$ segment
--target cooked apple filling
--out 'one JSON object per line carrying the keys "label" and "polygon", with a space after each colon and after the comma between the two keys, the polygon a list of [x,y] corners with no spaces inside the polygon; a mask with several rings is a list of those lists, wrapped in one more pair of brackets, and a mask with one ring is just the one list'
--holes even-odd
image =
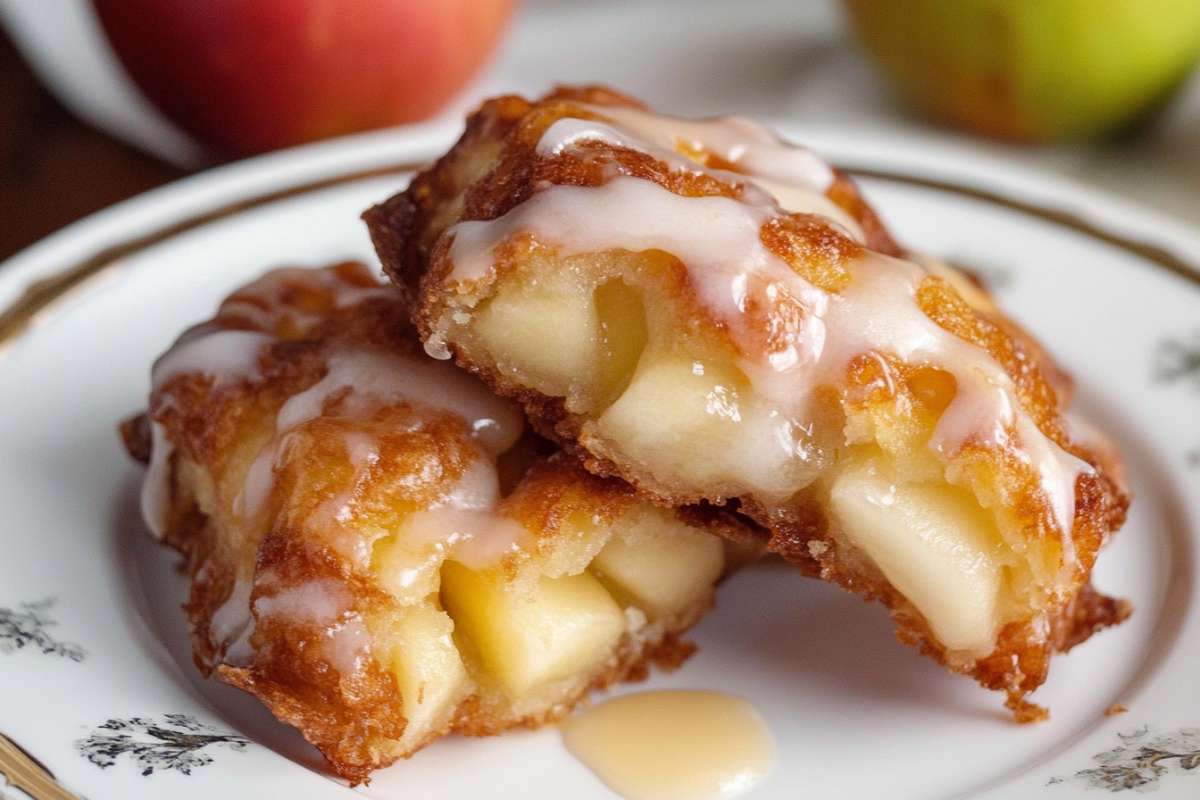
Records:
{"label": "cooked apple filling", "polygon": [[414,317],[430,355],[455,358],[501,393],[521,400],[534,426],[574,451],[597,474],[620,476],[662,503],[728,503],[771,530],[771,547],[814,573],[886,602],[900,626],[900,636],[1008,697],[1021,715],[1037,714],[1021,698],[1044,680],[1049,656],[1128,613],[1123,606],[1090,590],[1089,577],[1098,548],[1121,523],[1128,502],[1109,451],[1072,439],[1063,418],[1070,386],[1041,346],[1000,313],[985,293],[947,265],[905,258],[848,178],[753,123],[732,119],[697,122],[659,116],[605,89],[566,89],[533,104],[511,97],[488,102],[472,117],[460,143],[405,191],[365,215],[386,268],[417,300]]}
{"label": "cooked apple filling", "polygon": [[189,613],[198,664],[261,698],[279,718],[297,727],[352,781],[452,730],[477,736],[558,718],[590,689],[644,673],[648,661],[674,667],[691,651],[677,637],[710,606],[714,585],[726,569],[726,539],[751,540],[739,523],[719,512],[688,515],[647,505],[620,481],[595,477],[523,431],[519,412],[464,373],[421,354],[397,290],[378,286],[363,266],[348,264],[324,270],[279,270],[230,296],[213,321],[188,332],[156,365],[149,413],[124,430],[132,452],[150,460],[142,504],[151,528],[186,554],[192,579]]}
{"label": "cooked apple filling", "polygon": [[940,643],[956,658],[988,656],[1002,625],[1046,598],[1009,596],[1057,582],[1059,538],[1005,543],[1001,519],[972,494],[967,475],[959,477],[929,449],[939,420],[956,393],[955,377],[941,370],[914,377],[906,395],[854,406],[831,391],[811,397],[798,413],[755,383],[733,347],[704,331],[690,331],[687,317],[670,313],[677,304],[663,291],[657,267],[669,275],[670,263],[624,254],[590,262],[578,255],[559,273],[537,255],[513,270],[493,298],[485,299],[448,341],[493,360],[502,375],[545,396],[562,398],[564,411],[582,418],[577,437],[587,450],[610,461],[623,476],[675,500],[751,498],[765,515],[787,515],[801,492],[827,509],[832,534],[845,546],[865,553],[891,585],[922,614]]}

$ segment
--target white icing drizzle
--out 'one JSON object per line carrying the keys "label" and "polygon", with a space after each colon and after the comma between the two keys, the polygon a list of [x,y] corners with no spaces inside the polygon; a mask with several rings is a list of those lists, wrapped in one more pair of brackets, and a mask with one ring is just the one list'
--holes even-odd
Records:
{"label": "white icing drizzle", "polygon": [[414,544],[431,544],[434,551],[473,569],[481,569],[497,564],[505,555],[515,552],[524,530],[516,521],[493,513],[489,510],[464,510],[450,507],[416,512],[409,517],[401,534]]}
{"label": "white icing drizzle", "polygon": [[[865,241],[864,233],[857,220],[829,198],[826,193],[835,181],[834,171],[824,160],[810,150],[787,142],[771,129],[755,121],[740,117],[724,117],[696,120],[657,114],[628,107],[584,105],[587,109],[610,120],[642,142],[639,149],[661,158],[662,152],[677,152],[681,145],[691,151],[703,151],[711,153],[736,166],[740,172],[704,168],[706,173],[726,182],[749,180],[774,197],[779,206],[791,212],[822,214],[839,223],[854,239]],[[576,133],[577,140],[584,138]]]}
{"label": "white icing drizzle", "polygon": [[371,639],[369,631],[360,614],[352,614],[325,628],[324,633],[325,639],[323,649],[330,662],[339,673],[346,675],[352,674],[362,668],[371,651]]}
{"label": "white icing drizzle", "polygon": [[288,586],[275,594],[257,597],[253,605],[255,617],[260,621],[272,617],[284,617],[287,622],[313,625],[322,628],[322,650],[336,670],[344,675],[350,675],[359,670],[370,653],[370,635],[360,614],[352,609],[352,597],[339,580],[328,578],[306,581]]}
{"label": "white icing drizzle", "polygon": [[771,353],[765,361],[744,360],[741,365],[763,393],[782,402],[795,396],[796,382],[791,376],[798,370],[812,368],[825,350],[826,326],[823,318],[832,296],[807,283],[761,243],[758,230],[772,217],[768,210],[724,197],[683,197],[639,178],[619,176],[599,187],[554,186],[536,194],[497,220],[461,222],[454,226],[450,256],[455,280],[471,280],[485,276],[492,267],[492,248],[512,235],[532,230],[540,240],[560,248],[564,255],[619,248],[631,251],[662,250],[678,257],[687,267],[701,302],[727,324],[743,355],[760,352],[759,336],[748,324],[744,313],[750,301],[763,308],[783,302],[797,302],[806,309],[802,332],[791,339],[787,351]]}
{"label": "white icing drizzle", "polygon": [[339,270],[332,268],[320,269],[289,267],[270,271],[251,284],[238,290],[221,304],[217,319],[234,318],[248,322],[261,331],[274,332],[285,317],[305,329],[324,321],[326,314],[305,309],[290,301],[293,293],[298,290],[329,295],[334,309],[344,309],[375,298],[392,296],[392,287],[380,284],[366,286],[346,280]]}
{"label": "white icing drizzle", "polygon": [[140,509],[144,520],[151,533],[158,538],[162,538],[165,533],[170,504],[169,471],[173,448],[162,425],[154,421],[150,421],[151,439],[151,456],[140,492]]}
{"label": "white icing drizzle", "polygon": [[[253,604],[255,614],[259,619],[281,615],[293,620],[322,624],[336,620],[348,609],[352,601],[347,589],[337,580],[330,578],[309,580],[288,586],[275,593],[258,597]],[[267,583],[273,583],[265,576],[261,579]]]}
{"label": "white icing drizzle", "polygon": [[245,663],[250,652],[249,638],[254,626],[250,611],[250,599],[253,586],[250,580],[238,577],[228,597],[212,615],[209,628],[209,641],[218,649],[226,645],[224,660],[232,665],[241,665]]}
{"label": "white icing drizzle", "polygon": [[[1040,480],[1042,490],[1050,504],[1054,519],[1061,531],[1070,532],[1075,514],[1076,502],[1076,480],[1082,474],[1091,474],[1095,471],[1089,464],[1062,449],[1059,445],[1040,431],[1028,414],[1022,413],[1017,416],[1015,427],[1018,440],[1012,449],[1033,467]],[[1062,538],[1064,564],[1075,564],[1075,551],[1074,538],[1065,534]]]}
{"label": "white icing drizzle", "polygon": [[325,377],[308,389],[288,399],[278,413],[277,430],[284,431],[294,428],[320,415],[328,399],[343,390],[349,390],[342,406],[354,417],[356,411],[368,414],[381,403],[408,400],[451,412],[465,419],[479,443],[494,456],[511,447],[523,430],[523,418],[513,405],[496,397],[475,380],[454,367],[381,350],[356,349],[333,353],[329,358]]}
{"label": "white icing drizzle", "polygon": [[[343,442],[354,473],[350,488],[339,493],[319,506],[315,513],[305,521],[306,525],[329,539],[341,553],[356,564],[364,567],[369,564],[371,541],[356,531],[347,529],[347,525],[353,518],[354,504],[360,485],[369,479],[372,468],[379,463],[380,455],[376,436],[360,431],[351,431],[343,434]],[[346,536],[330,536],[330,530],[346,531]]]}
{"label": "white icing drizzle", "polygon": [[494,466],[490,461],[479,459],[466,469],[453,488],[435,508],[447,508],[465,511],[487,511],[495,508],[500,498],[499,476]]}
{"label": "white icing drizzle", "polygon": [[[460,222],[451,228],[452,280],[471,281],[490,273],[493,249],[512,235],[531,234],[542,244],[556,247],[562,255],[618,249],[633,251],[661,250],[678,257],[686,267],[698,298],[726,327],[741,354],[740,365],[758,393],[777,408],[778,444],[792,440],[783,426],[809,426],[808,397],[815,387],[840,384],[850,361],[861,354],[895,354],[907,362],[930,364],[955,376],[958,391],[936,428],[930,446],[948,462],[968,443],[1012,447],[1035,469],[1059,530],[1069,535],[1074,517],[1076,477],[1092,468],[1043,435],[1017,402],[1011,379],[989,353],[947,332],[927,317],[916,303],[917,288],[929,272],[918,264],[870,252],[846,266],[852,278],[843,293],[828,293],[807,282],[761,243],[760,227],[779,211],[722,197],[683,197],[647,180],[620,175],[597,187],[547,186],[497,220]],[[786,349],[767,353],[745,316],[747,308],[778,308],[786,303],[800,307],[799,323],[788,332]],[[730,413],[722,407],[711,413]]]}
{"label": "white icing drizzle", "polygon": [[[637,133],[597,121],[569,118],[558,119],[544,132],[536,147],[536,153],[545,156],[575,150],[584,142],[601,141],[611,146],[645,152],[679,172],[703,174],[728,184],[742,187],[742,201],[774,210],[778,206],[792,212],[820,214],[835,222],[848,235],[861,242],[866,240],[858,221],[824,194],[833,178],[829,168],[812,155],[817,164],[824,168],[826,175],[803,172],[791,181],[768,177],[758,172],[738,173],[704,166],[677,152],[665,136],[654,136],[653,143],[639,138]],[[716,127],[727,122],[722,120],[696,124]],[[696,146],[699,142],[689,141],[690,146]]]}
{"label": "white icing drizzle", "polygon": [[391,579],[400,589],[408,590],[419,582],[429,582],[431,573],[435,572],[446,559],[456,560],[475,569],[494,565],[506,555],[518,549],[524,529],[514,521],[498,516],[494,512],[500,496],[498,475],[493,461],[481,458],[468,467],[454,487],[428,509],[411,514],[397,536],[406,543],[408,552],[418,554],[407,566],[401,567]]}
{"label": "white icing drizzle", "polygon": [[1072,441],[1080,443],[1095,453],[1106,469],[1106,476],[1113,480],[1122,492],[1129,492],[1128,477],[1125,464],[1116,443],[1105,433],[1077,410],[1073,409],[1063,415],[1062,419],[1069,437]]}
{"label": "white icing drizzle", "polygon": [[[198,373],[212,380],[214,389],[243,380],[251,380],[259,376],[258,356],[262,346],[271,341],[270,337],[258,332],[221,329],[211,323],[190,328],[152,367],[152,391],[157,392],[173,378],[186,373]],[[160,423],[151,420],[151,459],[141,488],[140,499],[141,512],[150,531],[159,539],[164,535],[170,499],[169,470],[174,448]]]}
{"label": "white icing drizzle", "polygon": [[834,182],[835,176],[831,167],[812,151],[784,141],[771,129],[753,120],[732,116],[695,120],[658,114],[629,107],[584,105],[587,110],[611,120],[661,148],[675,151],[681,143],[690,149],[710,152],[735,165],[747,174],[823,194]]}
{"label": "white icing drizzle", "polygon": [[380,455],[378,448],[378,443],[374,437],[362,432],[353,431],[344,434],[344,442],[351,464],[358,470],[368,469],[379,461]]}
{"label": "white icing drizzle", "polygon": [[407,401],[450,412],[466,420],[476,440],[493,457],[511,447],[523,431],[523,418],[515,407],[491,394],[473,379],[448,364],[424,361],[401,354],[377,350],[356,349],[336,352],[328,358],[326,375],[314,385],[288,399],[277,413],[275,438],[260,453],[251,465],[241,497],[235,501],[235,511],[251,517],[259,513],[274,484],[274,468],[285,450],[288,433],[324,413],[328,401],[339,398],[338,416],[365,417],[384,405]]}
{"label": "white icing drizzle", "polygon": [[259,377],[258,357],[262,347],[273,340],[271,336],[255,331],[221,329],[211,324],[205,324],[190,329],[156,362],[152,370],[152,388],[157,390],[173,378],[184,373],[201,373],[214,381],[214,388]]}
{"label": "white icing drizzle", "polygon": [[[251,463],[232,508],[251,529],[274,485],[276,465],[287,450],[290,435],[307,422],[329,413],[345,419],[364,419],[385,406],[411,402],[419,411],[412,425],[421,425],[432,411],[448,412],[463,419],[477,448],[477,457],[434,506],[415,515],[396,535],[411,537],[414,546],[429,549],[438,559],[451,557],[478,569],[492,564],[514,549],[523,530],[518,523],[495,514],[500,491],[494,458],[510,448],[523,433],[524,419],[514,405],[500,399],[455,367],[396,352],[347,345],[328,354],[322,379],[288,399],[276,414],[274,435]],[[269,332],[226,329],[222,324],[253,324],[273,333],[285,319],[295,325],[314,325],[328,318],[327,314],[299,311],[287,303],[294,289],[330,291],[337,309],[395,294],[391,287],[366,287],[348,282],[331,270],[276,270],[237,292],[223,304],[215,321],[191,328],[155,365],[152,383],[157,394],[174,377],[186,374],[206,375],[215,387],[262,379],[259,364],[262,347],[276,340]],[[227,663],[243,665],[252,661],[255,618],[280,615],[300,623],[323,626],[325,653],[336,668],[347,673],[358,668],[369,649],[369,633],[360,617],[352,612],[348,590],[332,579],[305,582],[257,599],[251,610],[251,591],[255,584],[269,588],[278,581],[270,574],[238,579],[229,595],[213,614],[207,635]],[[347,489],[322,504],[306,523],[353,565],[364,569],[370,562],[372,539],[352,525],[355,500],[380,458],[378,439],[366,430],[351,430],[344,435],[345,451],[355,474]],[[172,444],[163,425],[151,419],[152,459],[142,490],[142,512],[155,535],[163,534],[170,505],[169,484]],[[421,474],[420,480],[436,480],[436,474]],[[171,398],[159,396],[160,407]]]}

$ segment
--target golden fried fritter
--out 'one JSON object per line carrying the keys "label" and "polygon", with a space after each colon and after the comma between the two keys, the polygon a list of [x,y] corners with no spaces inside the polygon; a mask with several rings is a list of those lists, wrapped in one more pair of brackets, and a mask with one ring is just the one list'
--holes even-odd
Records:
{"label": "golden fried fritter", "polygon": [[520,413],[466,374],[421,354],[398,291],[378,284],[363,266],[349,263],[322,270],[280,269],[228,297],[213,320],[189,331],[155,364],[149,411],[122,428],[130,453],[151,463],[143,494],[143,511],[152,529],[185,554],[192,583],[187,610],[198,667],[254,694],[320,749],[336,772],[353,782],[451,731],[480,736],[560,718],[590,689],[644,675],[650,661],[673,668],[692,652],[679,636],[710,606],[714,584],[725,569],[725,538],[756,546],[746,528],[724,512],[668,511],[638,500],[626,484],[589,474],[550,445],[523,433]]}
{"label": "golden fried fritter", "polygon": [[770,547],[808,571],[887,604],[903,639],[988,687],[1005,691],[1019,719],[1039,715],[1024,697],[1044,681],[1051,655],[1124,618],[1127,606],[1090,590],[1090,574],[1099,548],[1122,523],[1128,502],[1115,449],[1080,437],[1065,416],[1072,388],[1045,351],[957,270],[904,255],[848,178],[761,127],[740,119],[693,121],[656,115],[616,93],[594,88],[561,90],[536,103],[509,96],[485,102],[456,146],[400,194],[364,214],[387,272],[408,292],[427,353],[455,359],[503,395],[520,400],[535,428],[571,449],[596,474],[621,477],[666,507],[703,500],[735,508],[771,530]]}

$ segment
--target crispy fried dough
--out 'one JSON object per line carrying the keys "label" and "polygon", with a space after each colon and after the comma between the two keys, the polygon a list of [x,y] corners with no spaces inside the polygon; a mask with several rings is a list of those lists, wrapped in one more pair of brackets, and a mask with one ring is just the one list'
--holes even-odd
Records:
{"label": "crispy fried dough", "polygon": [[[723,572],[723,538],[742,541],[739,554],[754,549],[754,534],[730,514],[715,510],[663,511],[637,499],[629,485],[589,474],[547,443],[520,436],[521,416],[463,373],[422,355],[397,289],[380,286],[361,264],[344,264],[323,270],[280,269],[230,296],[213,321],[191,330],[156,364],[149,412],[121,425],[129,454],[152,465],[142,503],[152,528],[185,555],[192,586],[186,608],[198,668],[259,697],[279,719],[298,728],[327,758],[333,771],[352,782],[450,732],[488,736],[516,726],[533,727],[561,717],[590,690],[645,677],[649,663],[674,669],[695,649],[680,637],[711,605],[713,584]],[[643,605],[638,573],[622,574],[621,547],[643,552],[650,567],[678,544],[685,568],[673,570],[676,592],[651,592]],[[517,613],[516,631],[565,619],[560,644],[510,645],[488,627]],[[660,556],[647,550],[645,535],[662,544]],[[472,593],[493,592],[494,610]],[[446,569],[457,570],[453,587],[442,579]]]}
{"label": "crispy fried dough", "polygon": [[[1019,720],[1039,716],[1025,697],[1045,680],[1051,655],[1128,616],[1128,606],[1094,592],[1089,579],[1100,546],[1122,525],[1129,500],[1117,450],[1067,417],[1072,382],[1037,341],[1004,315],[980,287],[946,264],[910,262],[846,175],[821,167],[739,120],[705,124],[651,115],[640,104],[608,89],[562,89],[536,102],[505,96],[482,104],[457,144],[399,194],[363,214],[387,273],[408,293],[426,351],[455,361],[522,406],[534,427],[575,455],[595,474],[619,477],[667,508],[703,500],[733,508],[770,530],[770,548],[807,571],[887,605],[901,639],[989,688],[1005,691]],[[908,511],[875,515],[888,484]],[[939,573],[958,593],[953,600],[932,576]],[[791,183],[781,189],[777,172],[790,163]],[[893,524],[904,528],[892,537],[877,534]],[[740,130],[746,147],[729,146]]]}

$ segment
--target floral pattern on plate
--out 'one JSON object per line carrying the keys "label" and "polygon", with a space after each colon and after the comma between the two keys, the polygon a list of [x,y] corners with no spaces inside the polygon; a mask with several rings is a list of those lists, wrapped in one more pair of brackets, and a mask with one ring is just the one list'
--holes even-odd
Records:
{"label": "floral pattern on plate", "polygon": [[163,714],[160,722],[150,718],[134,717],[123,719],[110,719],[98,727],[87,737],[76,742],[78,752],[101,769],[115,765],[122,755],[128,755],[140,769],[144,777],[160,770],[175,770],[189,776],[193,769],[211,764],[214,758],[205,749],[225,745],[234,750],[244,751],[249,743],[248,739],[240,735],[221,732],[189,715],[183,714]]}
{"label": "floral pattern on plate", "polygon": [[0,652],[11,653],[30,647],[39,650],[42,654],[55,655],[78,662],[83,661],[87,651],[81,646],[72,642],[58,640],[47,629],[59,625],[49,612],[56,601],[52,596],[35,602],[19,603],[16,609],[0,607]]}
{"label": "floral pattern on plate", "polygon": [[[1200,330],[1196,330],[1191,336],[1168,339],[1160,342],[1154,359],[1154,379],[1162,383],[1174,383],[1178,381],[1190,381],[1196,389],[1200,389]],[[1185,460],[1188,467],[1194,470],[1200,469],[1200,447],[1195,447],[1185,452]]]}
{"label": "floral pattern on plate", "polygon": [[[1103,789],[1113,792],[1132,790],[1145,791],[1157,789],[1161,779],[1170,774],[1200,774],[1200,727],[1185,727],[1162,733],[1153,733],[1147,724],[1133,730],[1117,734],[1120,744],[1092,757],[1099,765],[1076,772],[1070,779],[1081,782],[1089,788]],[[1050,779],[1050,784],[1064,783],[1068,779],[1058,777]]]}
{"label": "floral pattern on plate", "polygon": [[1190,336],[1164,340],[1159,345],[1154,364],[1155,378],[1161,382],[1172,383],[1178,380],[1189,379],[1195,384],[1196,388],[1200,388],[1200,329]]}

